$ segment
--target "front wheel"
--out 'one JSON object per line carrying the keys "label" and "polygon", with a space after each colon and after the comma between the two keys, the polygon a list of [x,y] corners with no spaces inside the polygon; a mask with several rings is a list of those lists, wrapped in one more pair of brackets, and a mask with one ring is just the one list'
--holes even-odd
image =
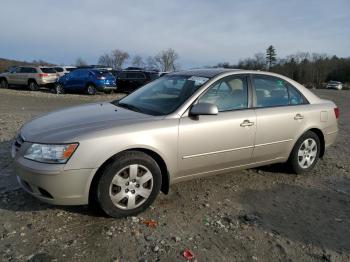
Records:
{"label": "front wheel", "polygon": [[103,211],[108,215],[117,218],[135,215],[147,209],[153,202],[160,191],[161,183],[161,172],[159,166],[153,158],[146,154],[136,151],[130,151],[124,153],[116,158],[114,162],[107,166],[104,170],[97,184],[97,188],[95,198]]}
{"label": "front wheel", "polygon": [[308,131],[299,138],[294,147],[291,153],[289,161],[292,168],[295,173],[299,174],[311,171],[314,167],[319,159],[320,151],[321,146],[319,137],[312,131]]}

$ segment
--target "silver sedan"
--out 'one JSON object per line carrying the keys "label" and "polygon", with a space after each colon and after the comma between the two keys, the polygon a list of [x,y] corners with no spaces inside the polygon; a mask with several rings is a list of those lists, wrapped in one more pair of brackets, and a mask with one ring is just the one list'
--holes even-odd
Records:
{"label": "silver sedan", "polygon": [[207,69],[177,72],[168,74],[148,84],[122,99],[108,103],[88,104],[56,111],[37,118],[24,125],[16,138],[12,148],[12,155],[15,160],[19,184],[29,193],[46,202],[54,204],[73,205],[89,204],[99,207],[110,216],[119,217],[138,214],[147,208],[153,202],[160,191],[166,194],[171,184],[195,178],[276,163],[286,162],[296,174],[310,171],[324,154],[326,148],[334,142],[338,133],[337,120],[339,113],[337,106],[331,101],[321,99],[301,85],[286,77],[268,72],[218,69]]}

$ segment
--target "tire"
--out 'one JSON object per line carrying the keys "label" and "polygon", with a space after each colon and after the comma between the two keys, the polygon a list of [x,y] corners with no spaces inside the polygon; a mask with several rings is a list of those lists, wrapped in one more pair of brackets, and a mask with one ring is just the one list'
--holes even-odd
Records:
{"label": "tire", "polygon": [[130,151],[121,154],[110,164],[105,168],[97,182],[94,199],[91,203],[98,203],[100,208],[109,216],[117,218],[125,217],[135,215],[147,209],[155,200],[160,190],[162,179],[160,168],[154,159],[148,155],[137,151]]}
{"label": "tire", "polygon": [[9,86],[7,80],[5,79],[1,79],[0,82],[0,88],[7,89],[8,89]]}
{"label": "tire", "polygon": [[308,172],[312,170],[317,163],[320,153],[321,145],[319,137],[313,131],[308,131],[302,135],[297,141],[291,153],[289,160],[290,165],[292,169],[296,174],[300,174]]}
{"label": "tire", "polygon": [[94,85],[90,84],[89,84],[86,89],[86,93],[89,95],[95,95],[96,93],[96,89]]}
{"label": "tire", "polygon": [[28,87],[30,91],[38,91],[39,89],[39,87],[35,81],[31,81],[28,83]]}
{"label": "tire", "polygon": [[56,84],[54,89],[56,94],[64,94],[65,92],[65,91],[62,85],[60,84]]}

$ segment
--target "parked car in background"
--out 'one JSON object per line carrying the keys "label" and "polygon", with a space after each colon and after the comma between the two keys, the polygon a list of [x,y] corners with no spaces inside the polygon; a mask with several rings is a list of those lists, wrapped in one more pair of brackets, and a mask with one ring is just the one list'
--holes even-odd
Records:
{"label": "parked car in background", "polygon": [[72,66],[56,66],[54,67],[53,67],[59,75],[60,77],[71,72],[72,71],[76,69],[76,67]]}
{"label": "parked car in background", "polygon": [[295,173],[309,173],[337,137],[339,110],[332,101],[321,99],[300,84],[286,77],[268,72],[242,70],[204,69],[171,73],[153,81],[118,101],[90,104],[64,109],[36,118],[22,127],[12,146],[12,152],[19,183],[27,192],[43,201],[53,204],[74,205],[88,204],[100,206],[109,216],[118,217],[135,215],[143,211],[152,204],[160,191],[167,193],[171,184],[196,178],[277,163],[287,162]]}
{"label": "parked car in background", "polygon": [[343,88],[343,84],[341,82],[335,81],[329,81],[326,86],[327,89],[332,89],[341,90]]}
{"label": "parked car in background", "polygon": [[51,67],[37,66],[39,67],[25,66],[18,67],[13,67],[7,72],[0,74],[0,88],[7,88],[12,85],[15,86],[27,86],[31,91],[35,91],[39,89],[39,87],[52,87],[57,80],[58,76],[57,72]]}
{"label": "parked car in background", "polygon": [[98,91],[109,93],[116,89],[116,78],[109,72],[105,70],[93,69],[76,69],[70,73],[63,76],[59,78],[55,86],[55,92],[58,94],[62,94],[66,92],[85,92],[86,94],[93,95]]}
{"label": "parked car in background", "polygon": [[113,70],[113,68],[104,66],[102,65],[87,65],[83,66],[80,66],[76,68],[83,69],[92,69],[105,70],[109,71]]}
{"label": "parked car in background", "polygon": [[140,87],[150,82],[159,77],[159,72],[155,71],[151,71],[135,69],[130,69],[132,70],[112,71],[115,75],[117,79],[118,91],[119,92],[130,93],[134,91]]}

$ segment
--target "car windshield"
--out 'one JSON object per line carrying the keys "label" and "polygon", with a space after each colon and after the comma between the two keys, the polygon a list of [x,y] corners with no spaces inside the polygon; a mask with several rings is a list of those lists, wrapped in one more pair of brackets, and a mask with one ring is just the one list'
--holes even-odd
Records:
{"label": "car windshield", "polygon": [[40,68],[43,73],[56,73],[56,70],[53,68]]}
{"label": "car windshield", "polygon": [[113,101],[112,103],[118,106],[130,109],[131,110],[153,115],[167,115],[173,112],[187,100],[195,91],[209,80],[209,78],[196,76],[174,75],[167,75],[151,82],[124,98],[118,101]]}

